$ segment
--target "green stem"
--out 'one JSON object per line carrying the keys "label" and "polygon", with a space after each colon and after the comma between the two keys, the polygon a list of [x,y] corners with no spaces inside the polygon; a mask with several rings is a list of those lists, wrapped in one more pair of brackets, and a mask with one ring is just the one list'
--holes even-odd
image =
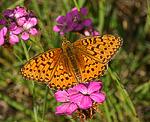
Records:
{"label": "green stem", "polygon": [[27,60],[29,60],[29,56],[27,48],[23,40],[21,40],[21,42],[25,55]]}
{"label": "green stem", "polygon": [[45,113],[47,105],[46,102],[47,104],[47,98],[49,90],[49,89],[46,85],[45,91],[46,93],[44,99],[43,110],[42,119],[43,121],[41,122],[44,122],[45,118]]}
{"label": "green stem", "polygon": [[[36,122],[38,122],[37,115],[37,109],[35,105],[35,101],[34,103],[35,99],[35,85],[33,80],[32,83],[32,91],[33,99],[33,103],[34,117]],[[28,61],[30,58],[28,52],[28,50],[23,40],[21,40],[22,47],[23,47],[26,58]],[[30,84],[29,85],[30,87]]]}
{"label": "green stem", "polygon": [[73,0],[76,7],[77,7],[78,11],[80,11],[80,8],[76,0]]}

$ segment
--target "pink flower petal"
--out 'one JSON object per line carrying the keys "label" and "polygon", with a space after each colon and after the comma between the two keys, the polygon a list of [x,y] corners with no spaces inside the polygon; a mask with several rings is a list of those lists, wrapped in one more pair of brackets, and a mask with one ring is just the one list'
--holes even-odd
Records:
{"label": "pink flower petal", "polygon": [[85,26],[90,26],[92,24],[92,20],[90,19],[86,19],[81,23]]}
{"label": "pink flower petal", "polygon": [[80,9],[81,14],[85,16],[86,14],[87,16],[88,11],[85,7]]}
{"label": "pink flower petal", "polygon": [[82,99],[79,100],[81,101],[76,104],[80,107],[79,108],[83,109],[87,109],[91,107],[92,105],[92,101],[90,97],[88,96],[83,96]]}
{"label": "pink flower petal", "polygon": [[64,16],[59,16],[56,18],[56,22],[60,24],[64,23],[66,19],[66,17]]}
{"label": "pink flower petal", "polygon": [[19,39],[17,35],[11,34],[9,38],[9,43],[13,45],[19,42]]}
{"label": "pink flower petal", "polygon": [[90,96],[90,98],[94,100],[96,102],[101,103],[105,101],[105,94],[96,92],[97,93],[92,93]]}
{"label": "pink flower petal", "polygon": [[57,25],[53,27],[53,31],[58,32],[60,31],[60,29]]}
{"label": "pink flower petal", "polygon": [[36,25],[37,23],[37,18],[33,17],[35,18],[29,18],[28,21],[25,22],[23,26],[26,30],[27,30]]}
{"label": "pink flower petal", "polygon": [[4,19],[0,19],[0,25],[5,25],[6,24],[6,20]]}
{"label": "pink flower petal", "polygon": [[92,34],[92,36],[97,36],[101,34],[98,32],[98,31],[94,30]]}
{"label": "pink flower petal", "polygon": [[86,36],[90,36],[90,32],[86,30],[84,32],[85,37]]}
{"label": "pink flower petal", "polygon": [[6,35],[7,31],[7,27],[3,27],[0,31],[0,34],[4,36]]}
{"label": "pink flower petal", "polygon": [[70,115],[77,110],[78,106],[75,104],[73,103],[72,102],[66,110],[66,114],[69,115]]}
{"label": "pink flower petal", "polygon": [[69,95],[69,96],[80,93],[75,89],[75,87],[71,88],[70,87],[67,91]]}
{"label": "pink flower petal", "polygon": [[21,36],[22,39],[26,41],[27,40],[29,39],[29,34],[27,32],[23,32]]}
{"label": "pink flower petal", "polygon": [[15,30],[11,31],[12,33],[17,35],[21,33],[22,32],[22,28],[20,27],[16,27]]}
{"label": "pink flower petal", "polygon": [[4,43],[4,37],[0,35],[0,45],[1,47]]}
{"label": "pink flower petal", "polygon": [[10,23],[9,27],[9,31],[13,31],[17,29],[17,26],[15,22],[11,22],[13,23]]}
{"label": "pink flower petal", "polygon": [[30,34],[32,35],[36,35],[38,32],[36,28],[31,28],[29,31]]}
{"label": "pink flower petal", "polygon": [[90,94],[96,91],[99,91],[101,88],[102,87],[102,83],[100,82],[90,82],[88,88],[88,94]]}
{"label": "pink flower petal", "polygon": [[17,23],[20,27],[21,26],[26,22],[26,18],[24,17],[19,18],[17,19]]}
{"label": "pink flower petal", "polygon": [[65,103],[61,105],[56,107],[55,112],[56,110],[55,114],[62,115],[62,114],[66,114],[66,111],[70,104],[71,103]]}
{"label": "pink flower petal", "polygon": [[27,11],[26,10],[24,7],[17,6],[14,11],[15,15],[16,19],[17,18],[27,15]]}
{"label": "pink flower petal", "polygon": [[64,32],[60,32],[60,35],[64,35]]}
{"label": "pink flower petal", "polygon": [[77,7],[74,7],[74,9],[73,7],[71,11],[77,11],[78,10]]}
{"label": "pink flower petal", "polygon": [[78,84],[80,85],[75,86],[75,89],[83,94],[87,94],[88,91],[87,90],[86,86],[82,84]]}
{"label": "pink flower petal", "polygon": [[5,36],[7,32],[7,28],[5,27],[3,27],[0,31],[0,46],[4,44]]}
{"label": "pink flower petal", "polygon": [[55,114],[60,115],[65,115],[63,114],[70,115],[75,111],[76,111],[78,107],[77,106],[76,104],[72,103],[65,103],[61,105],[56,107],[56,111]]}
{"label": "pink flower petal", "polygon": [[75,31],[79,31],[83,29],[85,27],[81,24],[78,24],[74,29]]}
{"label": "pink flower petal", "polygon": [[69,94],[64,90],[62,91],[58,91],[55,93],[55,97],[58,102],[65,102],[69,101],[69,96],[68,98]]}
{"label": "pink flower petal", "polygon": [[4,16],[9,18],[13,18],[14,16],[14,10],[8,9],[6,9],[3,13]]}
{"label": "pink flower petal", "polygon": [[76,94],[70,96],[70,101],[77,104],[81,102],[80,101],[82,100],[82,98],[84,95],[80,93]]}

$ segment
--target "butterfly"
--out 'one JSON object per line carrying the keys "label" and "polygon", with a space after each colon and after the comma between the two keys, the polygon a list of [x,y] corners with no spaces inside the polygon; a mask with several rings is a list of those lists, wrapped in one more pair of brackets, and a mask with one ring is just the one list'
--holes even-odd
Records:
{"label": "butterfly", "polygon": [[104,74],[104,72],[107,68],[108,63],[116,53],[121,46],[122,44],[122,40],[120,37],[107,34],[108,35],[98,36],[91,36],[82,38],[72,43],[71,42],[66,40],[62,42],[62,47],[60,48],[54,48],[40,54],[36,56],[31,59],[26,63],[24,65],[21,69],[21,74],[27,79],[40,81],[43,83],[47,84],[50,88],[59,89],[66,89],[80,83],[87,82],[88,82],[94,79],[98,78]]}

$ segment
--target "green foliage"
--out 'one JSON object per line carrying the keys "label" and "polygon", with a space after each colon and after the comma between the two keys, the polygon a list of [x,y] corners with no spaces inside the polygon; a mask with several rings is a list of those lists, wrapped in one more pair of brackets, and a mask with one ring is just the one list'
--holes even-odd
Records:
{"label": "green foliage", "polygon": [[0,12],[8,8],[12,8],[18,5],[22,5],[33,11],[39,19],[39,28],[41,32],[41,35],[26,42],[21,41],[21,42],[13,47],[13,49],[0,47],[0,118],[0,122],[46,122],[50,121],[55,122],[75,121],[73,118],[64,116],[57,116],[54,114],[55,108],[58,104],[54,99],[53,92],[47,86],[31,81],[23,79],[20,74],[20,68],[28,59],[41,52],[48,49],[48,48],[59,47],[61,41],[59,35],[53,32],[52,28],[55,23],[55,18],[60,15],[64,15],[68,11],[75,6],[82,7],[87,7],[89,11],[89,17],[91,17],[95,25],[102,35],[102,33],[118,34],[123,38],[124,42],[123,46],[120,51],[116,56],[109,64],[109,69],[102,78],[104,85],[103,89],[106,93],[107,97],[106,102],[99,107],[101,114],[97,113],[91,121],[96,122],[102,121],[103,122],[137,122],[141,121],[146,122],[150,121],[150,112],[148,108],[150,105],[149,101],[150,97],[149,93],[150,91],[150,42],[150,3],[141,0],[132,2],[130,1],[125,2],[121,0],[78,0],[77,3],[73,0],[72,1],[68,0],[42,0],[10,0],[12,1],[1,0],[0,3]]}

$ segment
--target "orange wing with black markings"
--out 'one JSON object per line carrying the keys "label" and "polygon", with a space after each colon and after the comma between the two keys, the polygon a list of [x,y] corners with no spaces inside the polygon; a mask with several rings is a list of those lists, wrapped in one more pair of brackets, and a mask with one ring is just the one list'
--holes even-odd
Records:
{"label": "orange wing with black markings", "polygon": [[28,61],[21,69],[21,72],[24,77],[28,79],[37,80],[42,82],[45,83],[52,88],[59,89],[65,89],[79,83],[86,82],[99,77],[102,76],[107,68],[108,63],[116,53],[121,46],[122,45],[122,41],[119,37],[111,35],[106,35],[102,36],[99,36],[87,37],[80,39],[73,43],[68,42],[68,41],[62,45],[62,48],[58,48],[47,50],[49,51],[44,52]]}
{"label": "orange wing with black markings", "polygon": [[59,60],[62,53],[62,49],[61,48],[57,48],[55,49],[51,49],[43,53],[42,53],[31,59],[21,68],[21,74],[26,78],[31,80],[35,80],[43,82],[49,82],[52,76],[52,74],[53,70],[58,63],[58,59]]}
{"label": "orange wing with black markings", "polygon": [[73,44],[76,49],[76,50],[80,50],[81,52],[82,54],[82,52],[90,56],[92,56],[93,59],[97,60],[102,63],[106,63],[112,59],[112,58],[116,53],[121,46],[122,44],[122,39],[120,37],[111,35],[105,35],[101,36],[87,37],[86,37],[78,40],[73,43],[75,44]]}

